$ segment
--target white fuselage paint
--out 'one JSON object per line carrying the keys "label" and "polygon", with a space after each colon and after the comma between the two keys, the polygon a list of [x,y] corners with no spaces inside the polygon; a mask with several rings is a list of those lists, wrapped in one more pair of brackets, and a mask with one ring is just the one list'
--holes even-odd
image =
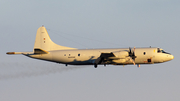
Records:
{"label": "white fuselage paint", "polygon": [[[38,55],[32,54],[26,55],[33,58],[45,60],[59,63],[75,65],[90,65],[94,64],[95,60],[99,57],[100,57],[101,53],[109,53],[119,51],[125,51],[130,50],[127,48],[121,48],[117,49],[81,49],[63,50],[49,51],[49,53],[47,54],[42,54]],[[159,53],[157,52],[157,48],[136,48],[135,51],[136,58],[135,59],[135,63],[138,64],[149,64],[160,63],[172,60],[174,58],[173,55],[164,53]],[[125,61],[123,62],[123,59],[113,60],[115,62],[107,63],[108,64],[119,65],[134,64],[130,61],[128,61],[128,57],[124,59]]]}
{"label": "white fuselage paint", "polygon": [[13,54],[22,54],[27,56],[33,58],[59,63],[75,65],[94,65],[94,67],[97,67],[97,65],[102,64],[106,65],[107,64],[118,65],[137,64],[140,66],[139,64],[147,64],[160,63],[172,60],[174,57],[170,54],[163,51],[162,49],[158,48],[133,48],[135,49],[127,48],[105,49],[78,49],[59,45],[55,43],[51,40],[47,31],[45,27],[43,26],[39,28],[38,28],[35,41],[33,52],[7,52],[6,54],[12,55]]}

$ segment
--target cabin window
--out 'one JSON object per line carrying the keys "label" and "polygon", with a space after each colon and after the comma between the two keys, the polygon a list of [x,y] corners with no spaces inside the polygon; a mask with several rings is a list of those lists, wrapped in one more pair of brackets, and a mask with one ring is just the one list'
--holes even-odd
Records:
{"label": "cabin window", "polygon": [[77,55],[80,56],[80,54]]}
{"label": "cabin window", "polygon": [[63,55],[66,56],[66,54]]}
{"label": "cabin window", "polygon": [[146,53],[147,52],[142,53],[145,55]]}
{"label": "cabin window", "polygon": [[70,54],[69,55],[70,57]]}

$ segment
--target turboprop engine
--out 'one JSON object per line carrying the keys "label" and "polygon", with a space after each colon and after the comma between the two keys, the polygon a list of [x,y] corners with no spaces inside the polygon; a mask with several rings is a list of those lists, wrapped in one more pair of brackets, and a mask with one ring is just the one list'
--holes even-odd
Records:
{"label": "turboprop engine", "polygon": [[129,56],[129,53],[126,51],[121,51],[119,52],[113,52],[113,53],[116,57],[120,59],[124,59]]}
{"label": "turboprop engine", "polygon": [[117,57],[115,58],[118,58],[111,61],[118,64],[122,64],[127,63],[125,62],[129,60],[128,56],[129,58],[129,52],[125,51],[121,51],[119,52],[113,52],[113,54]]}
{"label": "turboprop engine", "polygon": [[128,61],[132,62],[135,66],[135,57],[136,59],[135,52],[135,46],[133,51],[130,47],[129,50],[130,51],[121,51],[113,52],[113,53],[116,57],[117,59],[112,60],[112,62],[119,64],[117,63],[122,64],[123,64],[127,62]]}

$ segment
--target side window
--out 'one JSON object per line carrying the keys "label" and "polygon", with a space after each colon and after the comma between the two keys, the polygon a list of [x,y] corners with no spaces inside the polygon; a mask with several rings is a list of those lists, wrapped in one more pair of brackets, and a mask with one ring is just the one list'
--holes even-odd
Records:
{"label": "side window", "polygon": [[80,54],[77,55],[80,56]]}
{"label": "side window", "polygon": [[146,53],[147,52],[142,53],[145,55]]}

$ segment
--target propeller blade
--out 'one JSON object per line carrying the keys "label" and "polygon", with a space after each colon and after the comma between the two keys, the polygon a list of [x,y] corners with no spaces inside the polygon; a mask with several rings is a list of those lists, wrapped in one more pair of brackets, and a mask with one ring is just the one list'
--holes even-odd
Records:
{"label": "propeller blade", "polygon": [[135,65],[135,61],[130,57],[130,61]]}
{"label": "propeller blade", "polygon": [[135,48],[134,46],[133,56],[135,56]]}
{"label": "propeller blade", "polygon": [[131,53],[131,48],[129,46],[129,53]]}
{"label": "propeller blade", "polygon": [[135,66],[135,57],[136,59],[135,52],[135,46],[133,52],[132,50],[129,46],[129,54],[130,60]]}

